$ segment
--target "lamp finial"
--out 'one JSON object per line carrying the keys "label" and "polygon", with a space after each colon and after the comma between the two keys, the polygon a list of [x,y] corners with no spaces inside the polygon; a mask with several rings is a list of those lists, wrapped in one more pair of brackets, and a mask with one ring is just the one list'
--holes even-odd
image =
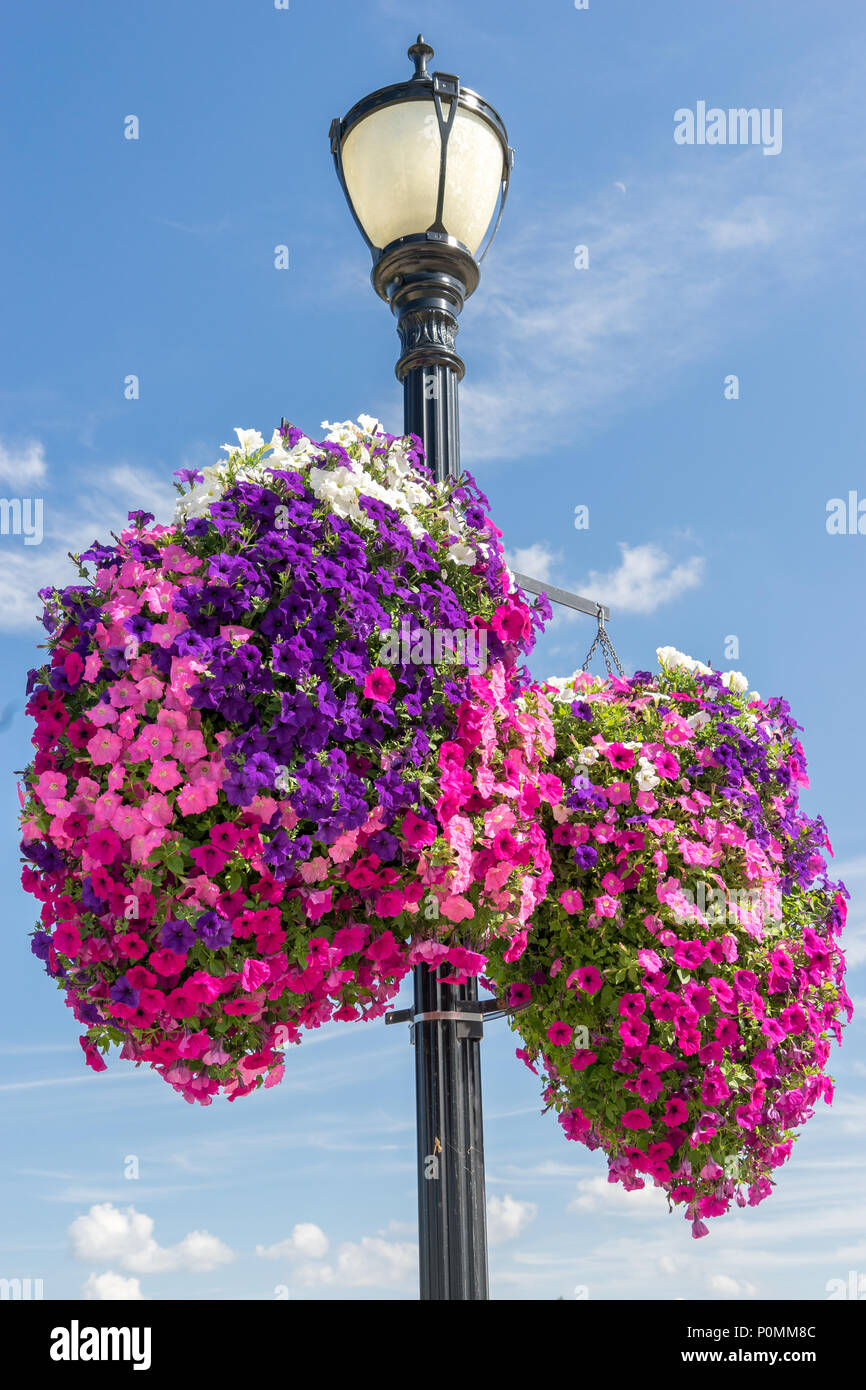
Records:
{"label": "lamp finial", "polygon": [[415,62],[415,72],[412,80],[428,80],[429,76],[426,65],[429,58],[434,57],[434,49],[424,40],[423,35],[419,34],[417,40],[408,50],[408,56]]}

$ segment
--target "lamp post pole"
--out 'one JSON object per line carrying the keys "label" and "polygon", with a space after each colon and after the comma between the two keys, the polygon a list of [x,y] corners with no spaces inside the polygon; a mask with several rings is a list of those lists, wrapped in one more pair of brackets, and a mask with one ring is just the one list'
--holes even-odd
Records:
{"label": "lamp post pole", "polygon": [[[513,157],[499,113],[452,74],[427,71],[433,50],[420,35],[407,52],[415,67],[413,77],[372,93],[331,124],[330,141],[338,176],[355,220],[373,256],[372,284],[395,314],[402,351],[395,371],[404,391],[404,429],[422,440],[427,463],[438,481],[460,474],[457,386],[465,371],[455,347],[459,314],[480,280],[478,248],[505,200]],[[486,1221],[480,1062],[483,1011],[474,979],[458,985],[448,981],[449,969],[417,965],[414,974],[414,1007],[408,1012],[415,1049],[418,1176],[420,1288],[421,1300],[485,1300],[488,1296]]]}
{"label": "lamp post pole", "polygon": [[[456,985],[442,979],[453,972],[448,966],[433,969],[422,963],[415,967],[413,1025],[416,1087],[420,1292],[421,1300],[484,1300],[488,1298],[487,1245],[480,1050],[482,1027],[476,980]],[[455,349],[459,313],[467,290],[454,273],[433,280],[429,270],[403,274],[400,284],[390,297],[403,350],[395,371],[404,389],[404,430],[422,439],[428,464],[439,482],[459,473],[458,382],[466,370]]]}
{"label": "lamp post pole", "polygon": [[[402,351],[395,371],[404,388],[404,432],[420,436],[429,466],[439,482],[460,475],[458,384],[466,369],[456,350],[459,314],[480,281],[479,266],[499,227],[514,158],[504,125],[497,111],[453,74],[426,70],[434,51],[420,35],[407,52],[415,66],[413,77],[373,92],[331,123],[329,137],[336,171],[353,217],[373,257],[372,285],[395,313]],[[415,1050],[419,1219],[420,1291],[422,1300],[484,1300],[488,1298],[487,1253],[480,1060],[483,1016],[502,1010],[496,1001],[479,1001],[476,980],[451,984],[448,968],[431,969],[423,963],[415,968],[413,1009],[386,1014],[386,1023],[411,1022]],[[520,586],[598,618],[601,644],[609,664],[609,642],[603,624],[610,611],[602,604],[519,575]]]}

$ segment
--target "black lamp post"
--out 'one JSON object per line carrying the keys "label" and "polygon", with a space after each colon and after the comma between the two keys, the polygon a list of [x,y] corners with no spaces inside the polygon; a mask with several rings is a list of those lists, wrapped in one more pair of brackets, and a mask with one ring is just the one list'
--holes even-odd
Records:
{"label": "black lamp post", "polygon": [[[503,123],[495,109],[451,74],[426,71],[434,50],[420,36],[407,52],[416,65],[413,77],[370,94],[330,126],[330,141],[338,176],[355,220],[373,256],[372,285],[395,313],[402,349],[395,371],[404,388],[404,430],[422,438],[428,463],[438,480],[460,473],[457,384],[466,369],[455,348],[459,312],[479,281],[479,264],[498,230],[514,158]],[[442,981],[448,970],[415,969],[412,1023],[416,1067],[420,1278],[421,1299],[484,1299],[488,1298],[486,1223],[480,1064],[483,1009],[474,980],[459,986]]]}

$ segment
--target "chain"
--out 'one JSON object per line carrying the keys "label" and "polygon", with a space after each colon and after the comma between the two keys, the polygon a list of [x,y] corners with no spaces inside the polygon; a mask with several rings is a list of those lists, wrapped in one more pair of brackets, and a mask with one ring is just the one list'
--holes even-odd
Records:
{"label": "chain", "polygon": [[608,675],[613,677],[612,661],[621,679],[625,675],[612,642],[605,628],[601,607],[599,606],[597,618],[598,628],[594,639],[580,669],[586,672],[596,649],[600,646],[603,654]]}

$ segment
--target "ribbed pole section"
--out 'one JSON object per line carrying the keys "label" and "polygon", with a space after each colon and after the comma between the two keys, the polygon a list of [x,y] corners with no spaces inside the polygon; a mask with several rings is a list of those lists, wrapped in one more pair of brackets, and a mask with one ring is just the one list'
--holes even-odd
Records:
{"label": "ribbed pole section", "polygon": [[[486,1300],[488,1296],[487,1244],[480,1051],[482,1024],[473,1006],[478,1004],[477,981],[455,986],[442,981],[454,968],[431,969],[422,963],[414,970],[414,1040],[416,1085],[420,1292],[421,1300]],[[454,349],[458,317],[439,299],[403,312],[398,325],[404,352],[397,370],[404,382],[404,429],[421,437],[427,461],[438,480],[459,474],[458,383],[464,368]],[[466,1022],[452,1018],[430,1019],[424,1014],[465,1014]]]}

